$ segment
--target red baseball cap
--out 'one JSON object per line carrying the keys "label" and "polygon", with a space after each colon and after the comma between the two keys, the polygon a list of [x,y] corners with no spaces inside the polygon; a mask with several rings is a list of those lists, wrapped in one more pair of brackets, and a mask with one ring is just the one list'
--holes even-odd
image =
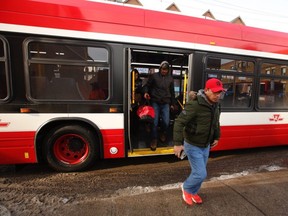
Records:
{"label": "red baseball cap", "polygon": [[215,78],[210,78],[212,79],[207,80],[205,85],[205,89],[211,89],[212,92],[217,92],[224,91],[223,85],[221,81]]}

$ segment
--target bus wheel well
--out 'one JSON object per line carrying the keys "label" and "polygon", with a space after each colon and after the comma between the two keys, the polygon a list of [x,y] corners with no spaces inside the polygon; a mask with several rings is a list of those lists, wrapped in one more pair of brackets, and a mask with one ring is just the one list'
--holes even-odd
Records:
{"label": "bus wheel well", "polygon": [[45,139],[48,133],[56,128],[72,125],[76,125],[84,128],[88,131],[91,131],[96,141],[95,145],[97,153],[98,154],[94,156],[98,159],[103,157],[103,151],[101,147],[102,145],[102,137],[99,128],[92,125],[86,122],[79,120],[56,120],[58,121],[53,121],[48,123],[39,130],[36,136],[36,140],[37,158],[38,162],[42,163],[47,162],[43,154],[43,152],[45,148],[46,142],[45,144]]}

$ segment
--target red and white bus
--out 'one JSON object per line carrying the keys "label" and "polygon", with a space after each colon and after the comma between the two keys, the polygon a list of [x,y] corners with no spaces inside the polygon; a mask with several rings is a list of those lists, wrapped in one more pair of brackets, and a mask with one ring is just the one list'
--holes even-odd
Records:
{"label": "red and white bus", "polygon": [[[223,99],[221,119],[222,137],[219,144],[213,151],[280,145],[287,145],[288,135],[288,34],[222,22],[192,17],[170,12],[162,12],[114,3],[78,0],[64,0],[60,1],[46,0],[3,0],[0,6],[0,164],[17,164],[45,162],[58,171],[77,171],[82,170],[93,164],[99,159],[131,157],[167,154],[173,154],[172,132],[173,122],[178,113],[171,113],[170,138],[164,143],[159,143],[157,150],[152,152],[149,148],[149,131],[146,124],[139,122],[135,113],[134,86],[131,87],[132,70],[137,68],[144,83],[150,73],[157,72],[160,63],[165,60],[170,63],[175,83],[175,91],[179,104],[185,104],[188,91],[201,89],[208,78],[216,77],[222,80],[227,90]],[[101,89],[101,93],[90,93]]]}

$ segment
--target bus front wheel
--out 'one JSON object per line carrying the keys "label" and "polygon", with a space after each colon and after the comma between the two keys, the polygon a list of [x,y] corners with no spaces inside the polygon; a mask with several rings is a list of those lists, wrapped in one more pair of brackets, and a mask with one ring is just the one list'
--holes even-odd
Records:
{"label": "bus front wheel", "polygon": [[94,163],[97,158],[97,150],[96,146],[97,140],[90,130],[84,127],[77,125],[62,125],[51,130],[47,135],[45,139],[44,157],[46,158],[48,165],[57,171],[66,172],[82,171],[86,169]]}

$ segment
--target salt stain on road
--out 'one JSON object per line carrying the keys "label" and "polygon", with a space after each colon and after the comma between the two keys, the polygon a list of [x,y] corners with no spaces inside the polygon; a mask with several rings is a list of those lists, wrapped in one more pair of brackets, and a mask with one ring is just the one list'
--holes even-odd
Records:
{"label": "salt stain on road", "polygon": [[[114,196],[113,197],[137,195],[148,193],[165,190],[177,189],[181,187],[182,181],[178,183],[170,184],[162,186],[154,186],[156,187],[151,186],[145,187],[139,186],[129,187],[122,189],[120,189],[116,191]],[[214,177],[207,181],[220,181],[230,179],[237,178],[257,173],[263,171],[269,171],[269,172],[287,169],[287,168],[274,165],[269,166],[267,165],[263,165],[256,169],[244,171],[238,173],[228,174],[222,175],[218,177]]]}
{"label": "salt stain on road", "polygon": [[264,166],[260,166],[258,169],[243,171],[239,173],[230,174],[224,175],[222,175],[218,177],[214,177],[210,179],[210,181],[219,180],[223,180],[236,178],[253,174],[257,173],[261,171],[267,171],[271,172],[272,171],[276,171],[284,169],[286,169],[286,168],[274,165],[270,166],[266,165],[262,165]]}

